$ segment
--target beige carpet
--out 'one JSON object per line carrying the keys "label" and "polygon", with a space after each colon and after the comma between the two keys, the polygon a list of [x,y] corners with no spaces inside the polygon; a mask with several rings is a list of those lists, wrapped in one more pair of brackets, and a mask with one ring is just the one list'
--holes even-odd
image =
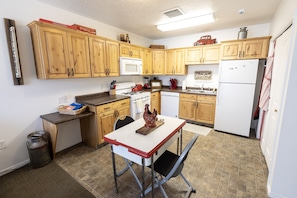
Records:
{"label": "beige carpet", "polygon": [[201,134],[199,135],[207,136],[208,134],[212,129],[212,128],[207,127],[194,124],[186,123],[186,124],[183,128],[184,131],[186,131]]}

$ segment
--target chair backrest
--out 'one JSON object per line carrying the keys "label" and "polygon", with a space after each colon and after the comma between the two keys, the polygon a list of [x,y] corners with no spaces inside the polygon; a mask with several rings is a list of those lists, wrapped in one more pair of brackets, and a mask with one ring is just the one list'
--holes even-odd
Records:
{"label": "chair backrest", "polygon": [[180,174],[182,170],[184,165],[184,161],[185,161],[187,157],[189,152],[195,143],[198,138],[199,134],[195,134],[193,137],[184,149],[178,159],[173,167],[168,174],[164,179],[164,180],[168,180],[172,177],[174,177]]}
{"label": "chair backrest", "polygon": [[115,121],[114,126],[114,130],[115,130],[124,126],[134,121],[134,119],[132,117],[128,116],[121,116]]}

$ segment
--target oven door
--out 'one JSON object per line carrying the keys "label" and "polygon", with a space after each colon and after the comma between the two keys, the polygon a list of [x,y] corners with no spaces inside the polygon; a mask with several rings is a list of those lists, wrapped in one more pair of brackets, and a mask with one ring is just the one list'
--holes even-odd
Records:
{"label": "oven door", "polygon": [[143,118],[143,114],[145,107],[146,104],[149,104],[150,106],[150,97],[141,97],[143,98],[135,99],[131,99],[131,117],[135,120],[142,118]]}

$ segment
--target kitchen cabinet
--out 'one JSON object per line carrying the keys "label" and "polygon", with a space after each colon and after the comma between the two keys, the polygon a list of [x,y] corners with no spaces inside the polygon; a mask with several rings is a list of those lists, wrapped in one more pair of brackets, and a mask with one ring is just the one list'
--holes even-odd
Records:
{"label": "kitchen cabinet", "polygon": [[181,118],[189,120],[207,124],[214,124],[215,110],[215,106],[216,96],[212,95],[189,94],[187,94],[181,93],[180,95],[179,108],[179,118]]}
{"label": "kitchen cabinet", "polygon": [[151,95],[151,104],[150,108],[152,112],[154,108],[155,109],[156,109],[159,115],[160,113],[160,92],[152,92]]}
{"label": "kitchen cabinet", "polygon": [[100,144],[104,143],[104,135],[105,135],[113,131],[114,122],[115,122],[117,118],[123,115],[129,115],[130,117],[130,100],[129,98],[127,99],[121,100],[114,102],[97,106],[89,106],[90,111],[95,113],[95,120],[93,120],[93,124],[94,128],[90,130],[90,137],[94,137],[89,144],[91,146],[95,148]]}
{"label": "kitchen cabinet", "polygon": [[225,60],[242,59],[258,59],[267,58],[268,53],[269,43],[271,36],[266,36],[268,37],[261,37],[245,39],[228,41],[222,41],[221,48],[221,59]]}
{"label": "kitchen cabinet", "polygon": [[197,64],[215,64],[219,63],[220,59],[220,51],[221,45],[219,44],[210,44],[212,45],[207,45],[199,46],[188,48],[185,49],[185,63],[186,65]]}
{"label": "kitchen cabinet", "polygon": [[165,51],[165,70],[164,74],[173,75],[185,75],[187,70],[184,62],[184,49],[171,49]]}
{"label": "kitchen cabinet", "polygon": [[106,40],[106,65],[104,71],[104,76],[118,76],[120,75],[119,66],[119,43],[115,41],[110,40]]}
{"label": "kitchen cabinet", "polygon": [[152,74],[155,75],[162,75],[164,74],[165,60],[165,51],[163,50],[153,50],[152,53],[153,62],[152,63],[152,72],[153,70]]}
{"label": "kitchen cabinet", "polygon": [[142,75],[152,75],[152,50],[148,48],[143,48],[141,51],[141,56],[143,63],[142,67],[143,71]]}
{"label": "kitchen cabinet", "polygon": [[105,39],[98,37],[94,37],[96,36],[92,37],[89,37],[90,58],[90,62],[91,66],[92,77],[96,77],[105,76],[106,74],[106,50]]}
{"label": "kitchen cabinet", "polygon": [[140,58],[141,58],[140,55],[141,48],[140,47],[129,44],[120,43],[120,56],[123,57]]}
{"label": "kitchen cabinet", "polygon": [[88,35],[85,33],[81,33],[77,31],[71,30],[54,25],[40,22],[34,21],[28,25],[30,29],[31,34],[34,53],[37,76],[38,79],[45,79],[68,78],[74,78],[91,77],[90,65],[89,52]]}

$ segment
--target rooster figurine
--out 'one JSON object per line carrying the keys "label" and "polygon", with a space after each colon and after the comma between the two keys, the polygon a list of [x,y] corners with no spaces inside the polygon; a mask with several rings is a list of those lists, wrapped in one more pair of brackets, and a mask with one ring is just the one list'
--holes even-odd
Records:
{"label": "rooster figurine", "polygon": [[150,106],[147,104],[146,103],[143,115],[143,119],[145,120],[145,127],[149,127],[151,128],[156,127],[156,121],[158,120],[157,116],[157,112],[154,108],[153,113],[150,111],[148,107]]}

